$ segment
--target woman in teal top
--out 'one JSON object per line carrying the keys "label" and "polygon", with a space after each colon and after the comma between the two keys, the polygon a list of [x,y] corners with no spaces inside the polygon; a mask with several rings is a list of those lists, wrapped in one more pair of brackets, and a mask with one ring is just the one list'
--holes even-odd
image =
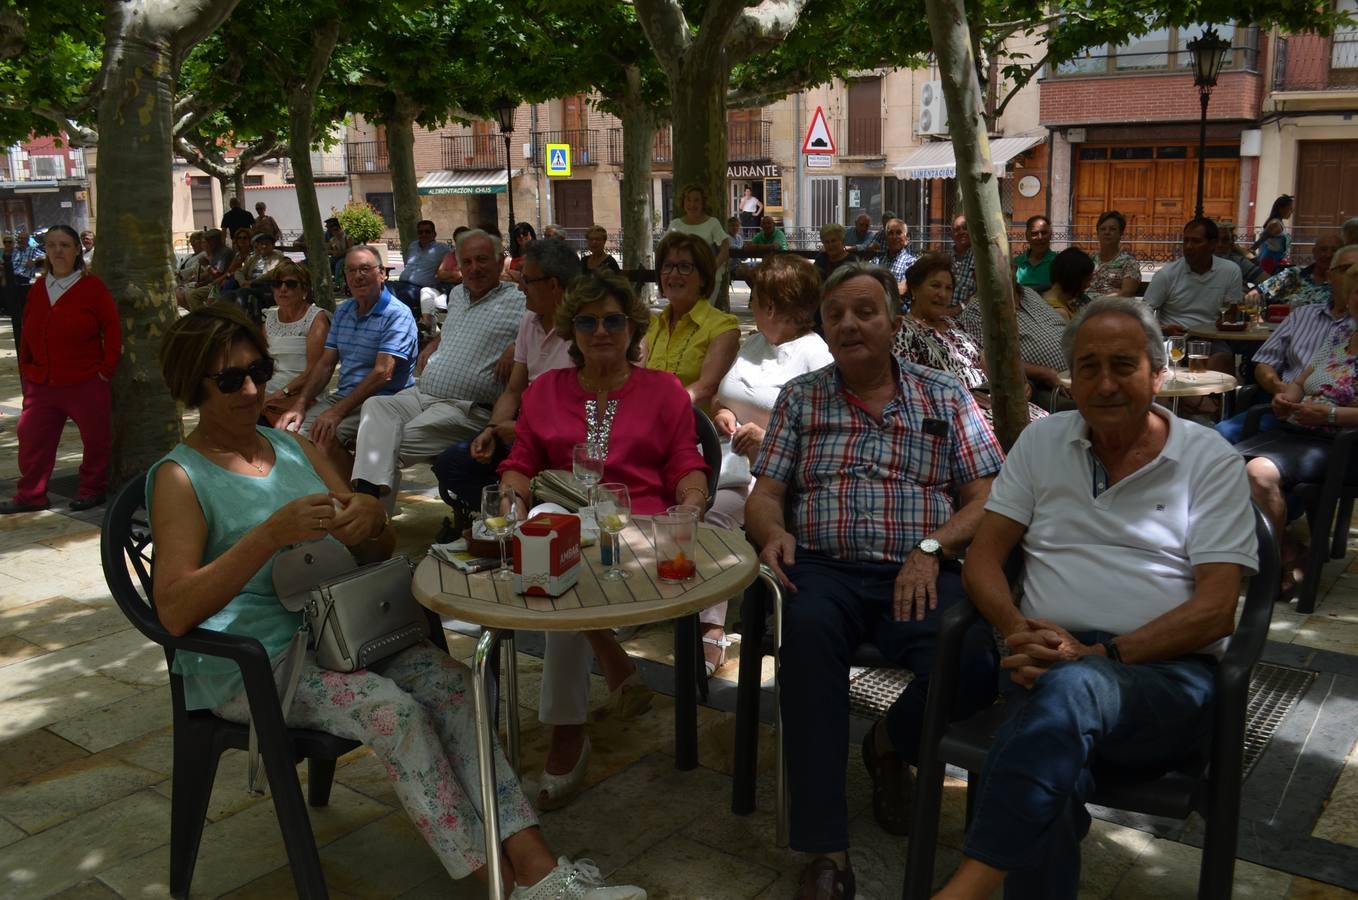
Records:
{"label": "woman in teal top", "polygon": [[[278,665],[301,619],[281,608],[272,585],[272,563],[279,549],[319,539],[342,541],[361,561],[389,556],[394,539],[378,500],[352,491],[312,443],[293,434],[257,426],[273,366],[264,335],[235,304],[217,303],[188,314],[170,327],[161,350],[161,370],[172,397],[199,412],[199,425],[150,470],[147,499],[155,542],[153,589],[157,614],[168,631],[180,636],[197,627],[257,638]],[[386,768],[398,798],[453,879],[484,873],[486,860],[481,817],[474,706],[467,667],[424,642],[362,671],[343,673],[320,669],[309,651],[287,719],[288,725],[321,730],[367,743]],[[501,757],[496,763],[505,886],[514,898],[577,896],[645,898],[638,888],[603,888],[599,871],[586,860],[554,859],[512,769]],[[244,722],[249,716],[238,670],[213,658],[185,654],[175,657],[189,708],[209,708],[225,719]]]}
{"label": "woman in teal top", "polygon": [[1051,266],[1057,255],[1050,247],[1052,232],[1050,222],[1045,216],[1036,215],[1029,218],[1026,223],[1027,251],[1014,259],[1017,282],[1026,287],[1031,287],[1040,293],[1052,286]]}

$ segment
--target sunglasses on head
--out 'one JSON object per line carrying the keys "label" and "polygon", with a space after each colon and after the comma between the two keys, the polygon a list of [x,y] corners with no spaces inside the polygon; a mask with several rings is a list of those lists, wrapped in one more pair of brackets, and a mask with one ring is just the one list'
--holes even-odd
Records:
{"label": "sunglasses on head", "polygon": [[297,279],[274,279],[270,281],[270,286],[275,289],[281,288],[285,287],[292,290],[296,290],[300,288],[302,283]]}
{"label": "sunglasses on head", "polygon": [[204,377],[214,380],[220,392],[226,394],[235,393],[242,388],[247,377],[258,387],[267,383],[274,375],[275,363],[271,357],[263,357],[244,367],[230,367]]}
{"label": "sunglasses on head", "polygon": [[598,328],[601,323],[607,332],[616,334],[625,330],[629,318],[623,313],[613,313],[601,317],[590,315],[577,315],[572,321],[575,329],[586,335],[593,334]]}

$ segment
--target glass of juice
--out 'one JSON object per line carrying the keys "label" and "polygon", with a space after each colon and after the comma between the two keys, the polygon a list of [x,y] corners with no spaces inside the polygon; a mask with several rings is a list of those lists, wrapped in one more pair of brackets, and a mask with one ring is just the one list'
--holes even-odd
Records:
{"label": "glass of juice", "polygon": [[682,511],[654,516],[652,521],[657,559],[657,575],[663,583],[681,583],[692,578],[696,572],[697,517],[690,512]]}

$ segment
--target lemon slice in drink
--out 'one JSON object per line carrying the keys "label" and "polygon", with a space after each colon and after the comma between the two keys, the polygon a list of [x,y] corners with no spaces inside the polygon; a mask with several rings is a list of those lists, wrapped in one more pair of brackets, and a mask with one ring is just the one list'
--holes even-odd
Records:
{"label": "lemon slice in drink", "polygon": [[508,525],[508,521],[507,517],[501,516],[492,516],[484,518],[486,528],[493,531],[497,531],[505,529]]}
{"label": "lemon slice in drink", "polygon": [[605,530],[611,532],[620,531],[626,526],[627,521],[623,516],[616,514],[609,514],[600,517],[600,526]]}

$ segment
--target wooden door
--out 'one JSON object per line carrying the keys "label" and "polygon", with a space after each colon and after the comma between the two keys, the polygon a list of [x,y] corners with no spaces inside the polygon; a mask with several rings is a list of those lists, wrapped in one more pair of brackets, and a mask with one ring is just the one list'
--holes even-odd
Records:
{"label": "wooden door", "polygon": [[587,229],[594,223],[592,204],[592,180],[553,180],[552,189],[555,222],[565,229]]}
{"label": "wooden door", "polygon": [[[1333,230],[1346,219],[1358,215],[1358,141],[1303,141],[1298,143],[1296,182],[1296,208],[1292,224],[1293,234],[1310,240],[1321,233]],[[1271,198],[1261,198],[1262,204],[1271,204]],[[1261,208],[1260,218],[1268,212]]]}
{"label": "wooden door", "polygon": [[[1205,161],[1204,175],[1203,207],[1205,216],[1216,221],[1234,220],[1237,210],[1239,186],[1239,159],[1209,159]],[[1196,203],[1196,185],[1194,185],[1194,200]]]}
{"label": "wooden door", "polygon": [[503,168],[503,140],[495,131],[491,122],[487,120],[474,120],[472,126],[471,157],[465,161],[469,168],[490,169]]}
{"label": "wooden door", "polygon": [[[31,232],[33,227],[33,219],[30,198],[5,198],[0,206],[0,232],[13,234],[18,231]],[[212,224],[209,219],[208,226]]]}
{"label": "wooden door", "polygon": [[728,110],[728,160],[743,160],[762,158],[761,142],[762,107]]}
{"label": "wooden door", "polygon": [[573,164],[584,165],[589,163],[588,145],[589,111],[586,95],[574,95],[562,99],[562,120],[563,126],[562,143],[569,143],[571,150],[571,157]]}
{"label": "wooden door", "polygon": [[1076,199],[1073,204],[1076,211],[1076,220],[1073,224],[1079,234],[1092,233],[1105,209],[1121,209],[1116,206],[1108,206],[1108,180],[1109,164],[1106,156],[1105,159],[1082,159],[1076,165]]}
{"label": "wooden door", "polygon": [[213,203],[215,192],[214,180],[208,176],[190,176],[190,183],[191,205],[194,229],[204,229],[212,227],[216,224]]}
{"label": "wooden door", "polygon": [[881,77],[848,82],[847,95],[847,134],[840,137],[848,147],[839,151],[850,156],[876,156],[882,153]]}

